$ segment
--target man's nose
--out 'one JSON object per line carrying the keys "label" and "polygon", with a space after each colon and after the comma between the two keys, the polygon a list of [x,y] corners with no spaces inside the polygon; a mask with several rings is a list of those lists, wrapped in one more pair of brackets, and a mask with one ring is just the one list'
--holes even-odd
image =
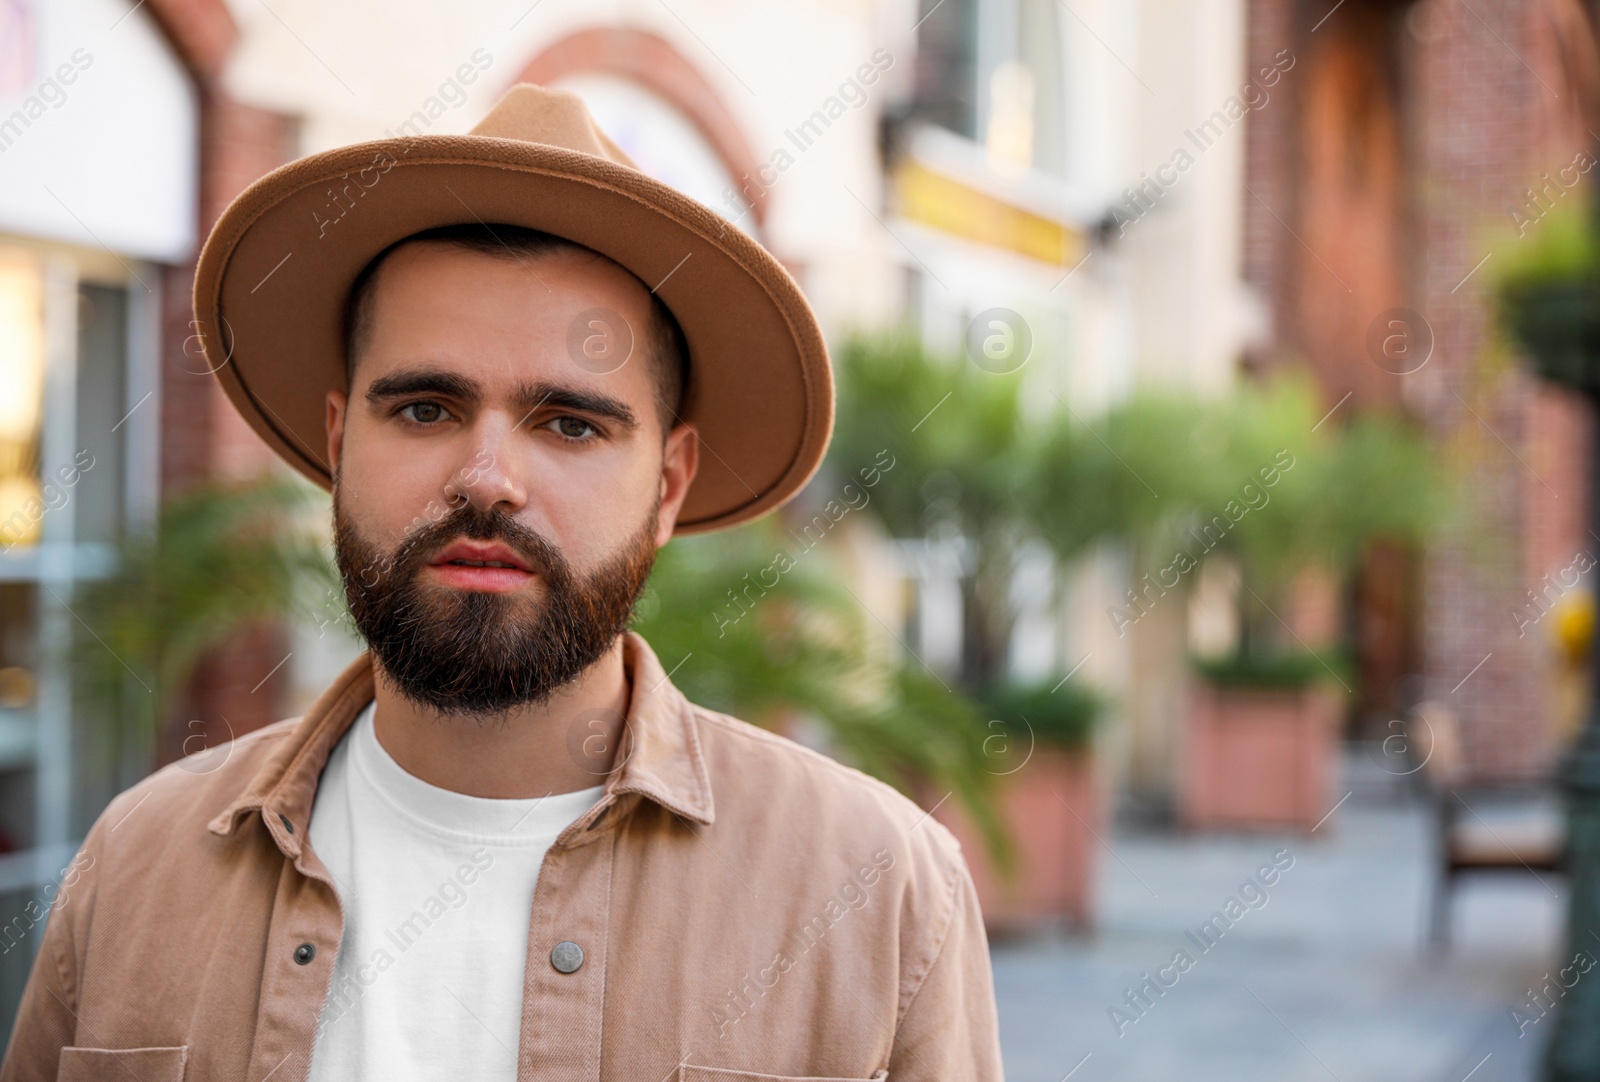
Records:
{"label": "man's nose", "polygon": [[485,513],[501,503],[509,505],[508,509],[514,511],[522,506],[526,498],[525,488],[515,468],[510,451],[516,425],[505,419],[486,418],[475,427],[471,456],[453,474],[445,486],[445,496],[452,508],[468,501]]}

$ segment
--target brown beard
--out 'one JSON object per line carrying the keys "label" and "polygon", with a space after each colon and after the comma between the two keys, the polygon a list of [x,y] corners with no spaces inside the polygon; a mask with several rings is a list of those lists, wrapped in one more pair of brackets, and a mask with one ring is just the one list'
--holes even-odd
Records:
{"label": "brown beard", "polygon": [[[543,703],[600,659],[626,628],[655,561],[659,499],[644,527],[598,569],[580,579],[558,548],[499,508],[484,512],[469,502],[412,533],[390,553],[382,553],[362,537],[341,506],[336,486],[333,504],[336,558],[352,619],[383,670],[403,696],[444,716],[506,716],[522,705]],[[432,556],[460,537],[504,542],[539,575],[543,598],[425,584],[419,579]]]}

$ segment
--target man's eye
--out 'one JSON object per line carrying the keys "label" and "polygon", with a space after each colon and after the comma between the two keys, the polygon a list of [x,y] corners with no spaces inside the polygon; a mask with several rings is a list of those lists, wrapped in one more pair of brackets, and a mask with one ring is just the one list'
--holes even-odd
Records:
{"label": "man's eye", "polygon": [[429,401],[409,403],[400,409],[400,414],[405,415],[410,411],[416,411],[407,418],[417,423],[431,424],[443,419],[446,411],[440,403]]}
{"label": "man's eye", "polygon": [[556,418],[550,423],[559,434],[571,440],[586,440],[597,434],[597,430],[590,423],[575,417],[566,416]]}

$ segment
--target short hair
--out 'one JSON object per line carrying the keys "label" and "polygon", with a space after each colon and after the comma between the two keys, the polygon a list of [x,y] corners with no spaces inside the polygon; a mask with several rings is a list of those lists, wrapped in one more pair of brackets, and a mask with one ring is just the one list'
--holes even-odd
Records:
{"label": "short hair", "polygon": [[[346,302],[344,316],[345,372],[347,388],[352,387],[357,357],[370,336],[374,305],[374,284],[379,266],[400,246],[417,241],[447,244],[494,257],[517,260],[571,251],[614,262],[597,250],[551,233],[512,224],[473,222],[429,228],[409,235],[389,244],[366,264],[352,284]],[[664,438],[680,417],[689,377],[689,351],[681,326],[657,294],[650,294],[650,325],[644,338],[658,401],[658,412]]]}

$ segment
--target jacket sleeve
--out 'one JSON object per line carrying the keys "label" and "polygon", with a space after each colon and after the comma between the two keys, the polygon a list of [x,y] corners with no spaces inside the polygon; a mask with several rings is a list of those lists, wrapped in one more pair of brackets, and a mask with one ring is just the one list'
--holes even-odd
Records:
{"label": "jacket sleeve", "polygon": [[56,1078],[61,1048],[75,1044],[77,1006],[80,989],[76,965],[78,928],[90,905],[97,825],[50,894],[42,935],[14,1023],[4,1060],[0,1064],[0,1082],[31,1082]]}
{"label": "jacket sleeve", "polygon": [[950,914],[926,977],[913,995],[896,1030],[888,1073],[889,1082],[935,1082],[958,1079],[974,1082],[1003,1082],[996,1002],[987,939],[973,881],[963,858],[957,853]]}

